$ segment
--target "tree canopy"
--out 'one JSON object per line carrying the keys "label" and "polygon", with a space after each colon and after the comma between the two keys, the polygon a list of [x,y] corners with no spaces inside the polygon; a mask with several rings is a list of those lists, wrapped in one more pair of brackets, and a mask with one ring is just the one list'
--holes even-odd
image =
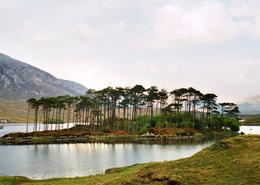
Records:
{"label": "tree canopy", "polygon": [[[73,97],[68,95],[53,97],[43,97],[37,100],[33,98],[27,100],[28,106],[28,118],[33,110],[34,124],[34,131],[38,131],[39,123],[44,123],[44,130],[56,130],[63,129],[65,122],[68,130],[70,123],[77,125],[83,125],[92,130],[120,129],[137,131],[145,127],[158,126],[182,127],[185,126],[196,128],[201,130],[210,129],[238,129],[233,125],[238,125],[238,120],[239,110],[237,105],[229,102],[217,103],[217,95],[213,93],[203,93],[192,87],[175,89],[169,92],[164,89],[160,89],[156,86],[152,86],[147,88],[141,85],[136,85],[132,87],[107,87],[101,90],[89,89],[85,95]],[[142,117],[145,119],[138,119]]]}

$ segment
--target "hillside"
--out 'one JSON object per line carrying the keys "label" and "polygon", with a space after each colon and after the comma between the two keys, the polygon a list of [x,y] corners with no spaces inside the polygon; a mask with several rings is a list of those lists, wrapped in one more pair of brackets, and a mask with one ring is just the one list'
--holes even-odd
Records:
{"label": "hillside", "polygon": [[243,115],[242,114],[241,119],[245,121],[242,122],[242,125],[260,125],[260,114],[256,114],[254,115]]}
{"label": "hillside", "polygon": [[80,84],[67,80],[59,79],[55,77],[49,73],[30,65],[20,61],[14,59],[6,55],[0,53],[0,119],[8,119],[9,121],[13,121],[18,122],[24,119],[26,113],[25,106],[25,101],[29,98],[33,97],[37,98],[49,96],[67,95],[71,95],[75,96],[79,95],[83,95],[88,90]]}
{"label": "hillside", "polygon": [[227,139],[224,140],[210,147],[205,149],[189,158],[173,161],[168,161],[157,163],[149,163],[108,170],[106,174],[86,177],[70,178],[54,179],[38,181],[34,181],[20,177],[0,177],[0,184],[10,185],[17,184],[15,185],[23,184],[48,185],[87,184],[135,184],[151,184],[164,185],[168,184],[173,185],[181,184],[192,185],[200,184],[211,185],[224,184],[228,185],[239,184],[248,184],[252,185],[256,184],[260,184],[260,135],[247,135],[245,136],[239,136]]}

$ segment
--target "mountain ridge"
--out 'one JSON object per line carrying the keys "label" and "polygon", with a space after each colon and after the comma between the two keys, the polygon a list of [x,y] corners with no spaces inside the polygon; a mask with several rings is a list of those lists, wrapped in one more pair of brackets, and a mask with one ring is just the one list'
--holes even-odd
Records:
{"label": "mountain ridge", "polygon": [[57,78],[51,74],[38,68],[26,63],[12,58],[4,54],[0,53],[0,119],[8,120],[8,122],[12,122],[21,123],[26,122],[27,113],[27,109],[26,100],[30,98],[37,98],[51,96],[67,95],[76,96],[86,94],[87,88],[80,84],[72,81],[60,79]]}
{"label": "mountain ridge", "polygon": [[57,78],[51,74],[31,65],[18,60],[12,58],[4,54],[0,54],[0,97],[11,100],[21,100],[23,101],[29,98],[33,97],[38,98],[43,96],[47,96],[70,95],[75,96],[85,94],[87,88],[80,84],[72,81]]}

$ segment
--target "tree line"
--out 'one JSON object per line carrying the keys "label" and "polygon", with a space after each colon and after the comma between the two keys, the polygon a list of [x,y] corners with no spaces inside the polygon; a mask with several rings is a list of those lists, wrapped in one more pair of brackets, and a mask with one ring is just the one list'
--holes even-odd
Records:
{"label": "tree line", "polygon": [[124,88],[120,87],[113,88],[109,87],[99,90],[89,89],[84,96],[69,96],[69,95],[53,97],[43,97],[39,99],[31,98],[27,100],[28,105],[27,128],[28,133],[28,127],[29,117],[33,116],[33,131],[38,131],[42,122],[44,126],[43,130],[58,130],[66,128],[69,130],[70,124],[84,126],[90,130],[113,130],[117,129],[138,131],[143,126],[138,121],[140,117],[143,117],[150,127],[156,125],[155,121],[157,117],[164,118],[165,122],[169,123],[173,126],[181,126],[185,122],[190,122],[190,127],[194,127],[202,130],[207,129],[222,129],[228,126],[227,122],[232,122],[237,121],[239,110],[237,105],[229,102],[217,103],[217,95],[210,93],[203,94],[198,90],[192,87],[176,89],[170,92],[164,89],[160,89],[154,85],[146,89],[141,85],[136,85],[133,87],[128,87]]}

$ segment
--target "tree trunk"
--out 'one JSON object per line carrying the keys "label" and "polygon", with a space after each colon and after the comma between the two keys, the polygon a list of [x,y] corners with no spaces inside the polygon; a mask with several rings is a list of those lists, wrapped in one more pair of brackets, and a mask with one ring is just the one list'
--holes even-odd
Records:
{"label": "tree trunk", "polygon": [[27,134],[28,132],[29,117],[30,107],[31,106],[28,106],[27,119],[26,132]]}

